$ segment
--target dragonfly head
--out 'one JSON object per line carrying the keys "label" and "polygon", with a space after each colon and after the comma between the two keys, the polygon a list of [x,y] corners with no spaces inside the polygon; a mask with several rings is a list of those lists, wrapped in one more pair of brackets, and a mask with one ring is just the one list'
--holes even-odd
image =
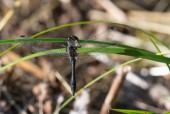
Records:
{"label": "dragonfly head", "polygon": [[77,47],[79,45],[78,38],[77,36],[71,35],[71,36],[67,38],[67,42],[68,46],[76,46]]}
{"label": "dragonfly head", "polygon": [[68,41],[73,42],[71,41],[75,42],[73,41],[78,41],[78,37],[73,35],[72,34],[69,38],[68,36]]}

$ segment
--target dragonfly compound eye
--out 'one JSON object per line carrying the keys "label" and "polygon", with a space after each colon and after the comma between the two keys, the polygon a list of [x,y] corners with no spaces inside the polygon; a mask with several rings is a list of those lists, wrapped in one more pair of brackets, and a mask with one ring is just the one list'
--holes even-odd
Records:
{"label": "dragonfly compound eye", "polygon": [[77,41],[78,39],[78,37],[73,35],[72,35],[67,39],[70,41]]}

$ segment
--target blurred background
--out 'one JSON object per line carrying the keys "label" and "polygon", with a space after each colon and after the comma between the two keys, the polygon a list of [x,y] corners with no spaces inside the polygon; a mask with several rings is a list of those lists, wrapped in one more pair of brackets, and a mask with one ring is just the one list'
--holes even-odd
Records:
{"label": "blurred background", "polygon": [[[157,36],[162,41],[169,43],[170,27],[170,0],[71,0],[0,0],[0,40],[13,39],[18,39],[20,35],[30,36],[36,33],[52,27],[68,23],[81,21],[100,20],[111,21],[124,24],[147,31]],[[165,64],[147,60],[142,60],[119,69],[114,73],[109,75],[96,83],[88,89],[83,91],[76,99],[63,109],[59,114],[117,114],[109,109],[111,108],[144,110],[158,113],[162,113],[170,110],[170,86],[169,82],[170,78],[169,71]],[[71,96],[69,84],[70,83],[71,67],[68,58],[62,57],[57,55],[53,56],[49,55],[36,58],[15,65],[0,73],[0,114],[51,114],[66,100]],[[66,28],[50,32],[40,37],[53,37],[66,38],[73,34],[77,36],[81,39],[87,39],[111,42],[114,42],[148,50],[156,53],[156,50],[146,35],[128,27],[116,26],[112,24],[91,24],[87,25],[80,25]],[[84,56],[78,60],[76,68],[77,84],[77,91],[86,84],[110,69],[134,58],[121,55],[107,55],[103,54],[97,55],[92,54]],[[0,58],[0,65],[3,66],[23,57],[40,51],[58,47],[59,46],[54,43],[49,44],[41,42],[33,44],[21,44],[13,50],[7,53]],[[8,45],[0,45],[1,52],[7,49],[14,44]],[[158,45],[163,52],[169,52],[166,48],[160,45]],[[108,30],[108,27],[112,27],[113,25],[116,29],[112,30]]]}

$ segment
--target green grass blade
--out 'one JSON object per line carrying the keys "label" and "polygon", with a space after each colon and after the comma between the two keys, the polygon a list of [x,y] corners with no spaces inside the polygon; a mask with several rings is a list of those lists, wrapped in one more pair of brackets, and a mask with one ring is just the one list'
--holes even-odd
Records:
{"label": "green grass blade", "polygon": [[[80,53],[93,53],[91,52],[99,53],[114,54],[118,54],[132,56],[140,58],[147,59],[159,62],[161,62],[165,63],[170,64],[170,58],[164,57],[151,52],[138,49],[125,48],[119,47],[111,47],[113,48],[109,47],[105,48],[97,47],[99,48],[95,47],[89,47],[87,48],[79,48],[78,51]],[[66,53],[66,49],[64,48],[60,48],[62,49],[56,49],[44,51],[33,54],[22,58],[13,62],[12,62],[9,64],[5,66],[0,68],[0,71],[2,71],[13,65],[14,65],[22,61],[37,57],[45,55],[53,54],[57,54]]]}
{"label": "green grass blade", "polygon": [[0,71],[2,71],[20,62],[31,59],[37,57],[51,54],[61,54],[66,53],[66,49],[64,48],[60,48],[62,49],[57,49],[45,51],[40,52],[27,56],[23,57],[8,64],[0,68]]}
{"label": "green grass blade", "polygon": [[[156,49],[157,49],[158,53],[161,53],[161,51],[157,45],[154,41],[154,38],[153,40],[154,36],[152,39],[151,36],[147,35],[147,36]],[[169,64],[166,64],[169,69],[170,72],[170,68]],[[165,44],[165,46],[166,46],[166,45]],[[168,47],[168,49],[169,49],[169,48]],[[163,56],[163,55],[162,54],[162,56]]]}
{"label": "green grass blade", "polygon": [[98,48],[94,47],[93,48],[89,47],[91,48],[82,48],[78,49],[78,52],[81,53],[90,53],[94,52],[99,53],[114,54],[118,54],[131,56],[140,58],[147,59],[159,62],[161,62],[165,63],[170,64],[170,58],[164,57],[148,51],[141,50],[131,49],[118,47],[112,48],[100,48],[102,47]]}
{"label": "green grass blade", "polygon": [[[4,44],[17,43],[25,43],[40,42],[47,42],[60,43],[64,43],[65,41],[65,39],[63,38],[39,38],[35,39],[26,39],[10,40],[2,40],[1,39],[0,44]],[[91,40],[80,40],[80,44],[94,44],[100,46],[107,46],[105,47],[109,46],[116,47],[127,48],[137,50],[141,50],[146,51],[148,50],[145,50],[129,46],[116,43],[108,42],[99,41]]]}
{"label": "green grass blade", "polygon": [[3,44],[9,44],[22,43],[32,43],[35,42],[33,43],[40,42],[56,42],[60,43],[65,42],[65,38],[41,38],[33,39],[27,38],[29,39],[16,39],[4,40],[0,40],[0,44],[2,45]]}
{"label": "green grass blade", "polygon": [[35,38],[42,35],[55,30],[62,29],[62,28],[74,26],[81,25],[93,24],[98,23],[108,23],[111,21],[81,21],[83,22],[78,22],[65,24],[53,27],[49,29],[47,29],[38,33],[35,34],[30,37]]}
{"label": "green grass blade", "polygon": [[[53,27],[54,28],[47,29],[38,33],[35,34],[31,36],[31,38],[35,38],[46,33],[56,30],[61,29],[67,27],[75,26],[80,25],[94,24],[101,23],[109,24],[113,24],[126,27],[129,27],[133,29],[137,30],[150,36],[158,41],[158,39],[149,33],[146,32],[140,29],[135,28],[124,24],[117,23],[110,21],[81,21],[83,22],[78,22],[66,24],[61,25]],[[4,55],[4,54],[18,46],[18,44],[17,44],[13,46],[4,51],[5,52],[0,53],[0,56]],[[164,45],[163,42],[162,44]]]}
{"label": "green grass blade", "polygon": [[112,109],[113,111],[120,112],[124,114],[158,114],[156,113],[147,111],[133,110],[119,109]]}
{"label": "green grass blade", "polygon": [[21,44],[15,44],[15,45],[11,47],[0,53],[0,57],[10,51],[14,49]]}
{"label": "green grass blade", "polygon": [[[91,24],[100,23],[114,24],[126,27],[132,28],[141,32],[147,35],[151,41],[154,45],[155,47],[158,51],[159,52],[161,52],[157,45],[156,44],[152,39],[154,39],[160,43],[160,42],[169,49],[169,46],[165,45],[166,44],[162,42],[157,38],[153,35],[140,29],[135,28],[127,25],[113,22],[109,21],[86,21],[82,22],[79,22],[66,24],[54,27],[40,32],[28,38],[35,38],[46,33],[59,29],[61,29],[67,27],[79,25]],[[17,44],[13,46],[4,51],[5,52],[0,53],[0,56],[4,55],[4,54],[18,46],[20,44]],[[170,67],[167,63],[167,65],[170,70]],[[8,42],[10,42],[9,40]]]}
{"label": "green grass blade", "polygon": [[[47,42],[60,43],[64,43],[65,41],[65,39],[63,38],[39,38],[35,39],[25,39],[11,40],[2,40],[1,39],[0,44],[5,44],[18,43],[16,44],[21,43],[30,43],[35,42],[33,43],[38,42]],[[116,43],[108,42],[99,41],[91,40],[79,40],[80,44],[94,44],[100,46],[109,46],[120,47],[124,48],[139,49],[134,47],[129,46]],[[140,50],[142,50],[141,48]],[[145,49],[144,51],[146,51]]]}
{"label": "green grass blade", "polygon": [[151,37],[151,39],[155,40],[155,41],[164,46],[169,50],[170,50],[170,48],[169,44],[166,44],[166,43],[162,41],[154,35],[150,33],[140,29],[138,29],[139,31],[143,33],[147,36]]}

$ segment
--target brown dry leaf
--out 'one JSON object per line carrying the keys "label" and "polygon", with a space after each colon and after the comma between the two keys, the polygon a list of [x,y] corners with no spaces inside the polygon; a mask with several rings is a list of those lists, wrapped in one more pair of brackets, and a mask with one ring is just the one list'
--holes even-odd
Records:
{"label": "brown dry leaf", "polygon": [[44,109],[45,114],[51,114],[52,112],[52,101],[51,100],[47,100],[44,104],[43,111]]}
{"label": "brown dry leaf", "polygon": [[[36,65],[29,61],[24,61],[17,64],[18,68],[19,67],[23,70],[32,74],[38,78],[41,79],[45,79],[46,75],[46,73]],[[11,51],[9,52],[3,56],[2,61],[3,64],[8,64],[13,61],[17,60],[21,58],[21,56]],[[3,61],[6,60],[7,57],[10,61]]]}

